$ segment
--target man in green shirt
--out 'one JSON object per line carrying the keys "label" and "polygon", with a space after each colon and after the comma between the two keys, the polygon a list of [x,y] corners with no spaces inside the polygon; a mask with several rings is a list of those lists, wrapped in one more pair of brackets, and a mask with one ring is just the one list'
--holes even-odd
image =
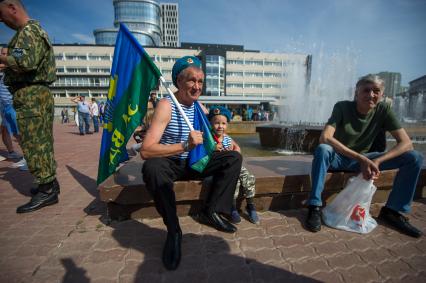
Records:
{"label": "man in green shirt", "polygon": [[21,135],[20,144],[29,168],[38,185],[37,189],[32,190],[33,196],[29,202],[17,208],[17,213],[24,213],[33,211],[58,202],[59,185],[56,179],[56,165],[53,148],[53,122],[54,108],[53,97],[48,86],[56,80],[56,72],[53,48],[46,33],[40,26],[38,22],[30,19],[20,0],[0,0],[0,21],[12,29],[17,31],[8,46],[8,55],[0,55],[0,68],[5,70],[5,83],[13,94],[13,103],[16,111],[19,130]]}
{"label": "man in green shirt", "polygon": [[[416,187],[417,180],[423,163],[423,158],[421,154],[414,150],[410,139],[396,118],[389,104],[382,101],[384,86],[384,81],[375,75],[368,75],[363,77],[357,82],[354,101],[340,101],[335,104],[332,114],[323,131],[320,138],[320,143],[314,154],[311,176],[312,182],[312,190],[308,201],[309,211],[305,224],[306,228],[314,233],[321,230],[321,208],[322,204],[321,195],[324,188],[325,177],[328,169],[335,170],[360,171],[365,179],[378,179],[381,170],[399,169],[386,205],[380,211],[379,218],[401,232],[414,237],[420,237],[422,232],[410,224],[407,218],[401,214],[409,212]],[[386,152],[369,152],[371,146],[377,135],[382,130],[389,131],[396,141],[396,145]]]}

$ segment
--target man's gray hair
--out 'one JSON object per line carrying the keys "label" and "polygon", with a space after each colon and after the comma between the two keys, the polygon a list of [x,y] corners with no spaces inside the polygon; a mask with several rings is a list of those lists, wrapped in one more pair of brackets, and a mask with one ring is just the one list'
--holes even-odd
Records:
{"label": "man's gray hair", "polygon": [[378,85],[382,91],[383,91],[385,87],[385,83],[384,80],[377,75],[372,74],[368,74],[360,78],[356,84],[356,88],[357,90],[362,86],[370,83]]}

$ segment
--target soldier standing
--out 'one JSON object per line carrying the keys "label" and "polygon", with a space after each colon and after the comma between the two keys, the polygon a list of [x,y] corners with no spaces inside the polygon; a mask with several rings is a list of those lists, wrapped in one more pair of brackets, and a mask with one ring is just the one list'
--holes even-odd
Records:
{"label": "soldier standing", "polygon": [[33,211],[58,202],[59,185],[56,179],[56,163],[54,158],[53,139],[53,126],[54,104],[49,85],[56,80],[54,51],[47,34],[40,26],[38,22],[30,19],[23,5],[20,0],[0,0],[0,21],[17,32],[8,45],[8,56],[0,55],[0,66],[5,72],[5,81],[14,97],[13,102],[17,115],[18,126],[21,133],[21,146],[30,171],[35,178],[38,185],[37,189],[30,190],[33,196],[29,202],[17,208],[17,213],[24,213]]}

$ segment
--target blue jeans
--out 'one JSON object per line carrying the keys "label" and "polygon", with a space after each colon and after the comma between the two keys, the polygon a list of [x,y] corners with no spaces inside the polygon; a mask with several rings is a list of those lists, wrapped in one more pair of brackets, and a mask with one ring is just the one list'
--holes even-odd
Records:
{"label": "blue jeans", "polygon": [[99,132],[99,123],[98,116],[94,116],[92,117],[94,128],[94,132]]}
{"label": "blue jeans", "polygon": [[79,130],[80,134],[84,134],[83,127],[83,122],[85,125],[85,133],[89,133],[90,125],[90,117],[89,113],[78,112],[79,122]]}
{"label": "blue jeans", "polygon": [[[399,170],[394,180],[393,187],[386,204],[387,207],[396,211],[405,212],[409,212],[411,208],[411,204],[415,191],[418,178],[423,162],[423,156],[417,151],[411,150],[399,156],[381,163],[378,169],[382,170],[399,169]],[[330,145],[324,144],[320,144],[315,150],[311,173],[312,189],[308,203],[310,205],[322,206],[321,195],[324,188],[324,182],[328,169],[360,172],[360,166],[358,162],[343,155],[336,152]],[[372,160],[384,154],[379,152],[374,152],[370,153],[366,153],[365,156]]]}

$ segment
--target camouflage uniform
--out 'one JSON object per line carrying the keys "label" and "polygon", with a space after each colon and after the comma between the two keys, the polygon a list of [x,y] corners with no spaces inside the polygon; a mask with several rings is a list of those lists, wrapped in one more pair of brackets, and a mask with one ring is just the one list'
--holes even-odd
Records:
{"label": "camouflage uniform", "polygon": [[248,171],[244,166],[242,166],[240,174],[238,180],[235,192],[234,198],[237,199],[239,195],[240,191],[240,188],[242,188],[242,194],[243,194],[245,198],[253,198],[255,195],[255,176]]}
{"label": "camouflage uniform", "polygon": [[54,102],[48,85],[56,80],[56,69],[53,48],[46,32],[42,29],[37,21],[31,20],[23,27],[19,29],[10,42],[8,48],[7,65],[5,81],[14,97],[13,99],[14,105],[17,115],[17,120],[21,137],[21,146],[30,171],[36,179],[36,183],[45,184],[52,182],[56,176],[56,163],[54,159],[53,138],[53,126]]}

